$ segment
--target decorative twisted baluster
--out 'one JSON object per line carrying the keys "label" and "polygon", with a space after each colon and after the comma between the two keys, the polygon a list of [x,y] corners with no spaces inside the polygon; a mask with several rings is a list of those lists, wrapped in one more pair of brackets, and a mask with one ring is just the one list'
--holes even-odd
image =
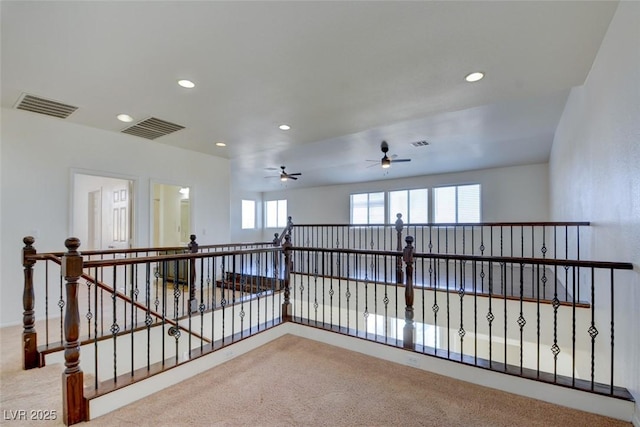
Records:
{"label": "decorative twisted baluster", "polygon": [[64,346],[65,370],[62,377],[63,383],[62,391],[63,397],[63,420],[66,425],[72,425],[86,420],[86,401],[83,395],[83,373],[80,367],[80,347],[79,336],[80,320],[78,304],[78,279],[82,274],[83,260],[78,250],[81,241],[77,238],[73,237],[65,240],[66,252],[62,260],[62,275],[66,282],[66,297],[67,301],[64,319],[64,333],[65,339]]}

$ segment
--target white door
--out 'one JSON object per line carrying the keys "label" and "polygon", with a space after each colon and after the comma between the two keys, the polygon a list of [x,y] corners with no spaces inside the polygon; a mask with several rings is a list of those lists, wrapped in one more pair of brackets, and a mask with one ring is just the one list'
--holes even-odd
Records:
{"label": "white door", "polygon": [[103,192],[106,196],[106,207],[103,212],[108,213],[110,221],[103,221],[103,242],[107,242],[107,249],[126,249],[130,248],[130,194],[128,181],[114,182]]}
{"label": "white door", "polygon": [[131,247],[132,227],[133,181],[124,179],[76,173],[74,177],[73,211],[71,225],[71,235],[79,238],[81,242],[81,250],[118,249],[127,249]]}

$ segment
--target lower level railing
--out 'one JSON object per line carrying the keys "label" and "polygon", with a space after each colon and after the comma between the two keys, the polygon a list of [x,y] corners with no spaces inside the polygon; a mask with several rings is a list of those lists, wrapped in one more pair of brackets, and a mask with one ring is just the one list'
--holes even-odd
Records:
{"label": "lower level railing", "polygon": [[[25,326],[23,352],[26,361],[58,360],[66,365],[63,377],[63,420],[69,425],[88,419],[88,400],[221,348],[284,322],[294,322],[487,369],[630,400],[628,392],[617,384],[615,343],[627,338],[615,335],[616,276],[632,268],[631,264],[564,260],[416,253],[410,236],[403,251],[382,251],[293,247],[287,235],[284,246],[234,250],[202,251],[98,260],[81,255],[77,238],[66,239],[67,251],[58,260],[62,268],[60,308],[64,310],[61,341],[48,340],[38,347],[33,300],[38,287],[33,284],[33,263],[25,271],[25,303]],[[578,286],[589,290],[588,298],[576,299]],[[28,253],[24,255],[25,266],[39,257]],[[181,268],[185,269],[182,281],[170,275]]]}

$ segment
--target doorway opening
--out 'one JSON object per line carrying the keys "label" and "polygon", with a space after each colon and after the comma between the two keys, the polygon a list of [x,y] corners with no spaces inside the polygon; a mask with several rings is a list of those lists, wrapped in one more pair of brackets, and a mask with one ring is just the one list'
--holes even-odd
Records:
{"label": "doorway opening", "polygon": [[129,249],[132,245],[132,210],[134,199],[133,184],[132,180],[79,173],[75,173],[73,177],[73,191],[72,234],[80,239],[84,250],[119,249]]}
{"label": "doorway opening", "polygon": [[173,247],[180,246],[185,247],[190,242],[191,226],[191,200],[189,187],[155,183],[153,183],[152,190],[153,199],[152,208],[152,243],[154,247]]}

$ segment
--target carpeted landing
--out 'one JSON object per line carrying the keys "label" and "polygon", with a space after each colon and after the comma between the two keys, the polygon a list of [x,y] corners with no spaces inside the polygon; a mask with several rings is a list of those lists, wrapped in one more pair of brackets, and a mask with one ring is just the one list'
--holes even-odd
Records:
{"label": "carpeted landing", "polygon": [[[257,349],[183,382],[89,422],[91,426],[383,426],[626,426],[631,424],[463,382],[292,335],[286,335]],[[60,386],[61,365],[51,366],[37,372],[20,371],[19,335],[2,330],[2,410],[22,408],[61,409]],[[1,421],[9,425],[62,425],[59,418],[56,422],[35,422]],[[8,334],[17,341],[15,346],[7,343]]]}

